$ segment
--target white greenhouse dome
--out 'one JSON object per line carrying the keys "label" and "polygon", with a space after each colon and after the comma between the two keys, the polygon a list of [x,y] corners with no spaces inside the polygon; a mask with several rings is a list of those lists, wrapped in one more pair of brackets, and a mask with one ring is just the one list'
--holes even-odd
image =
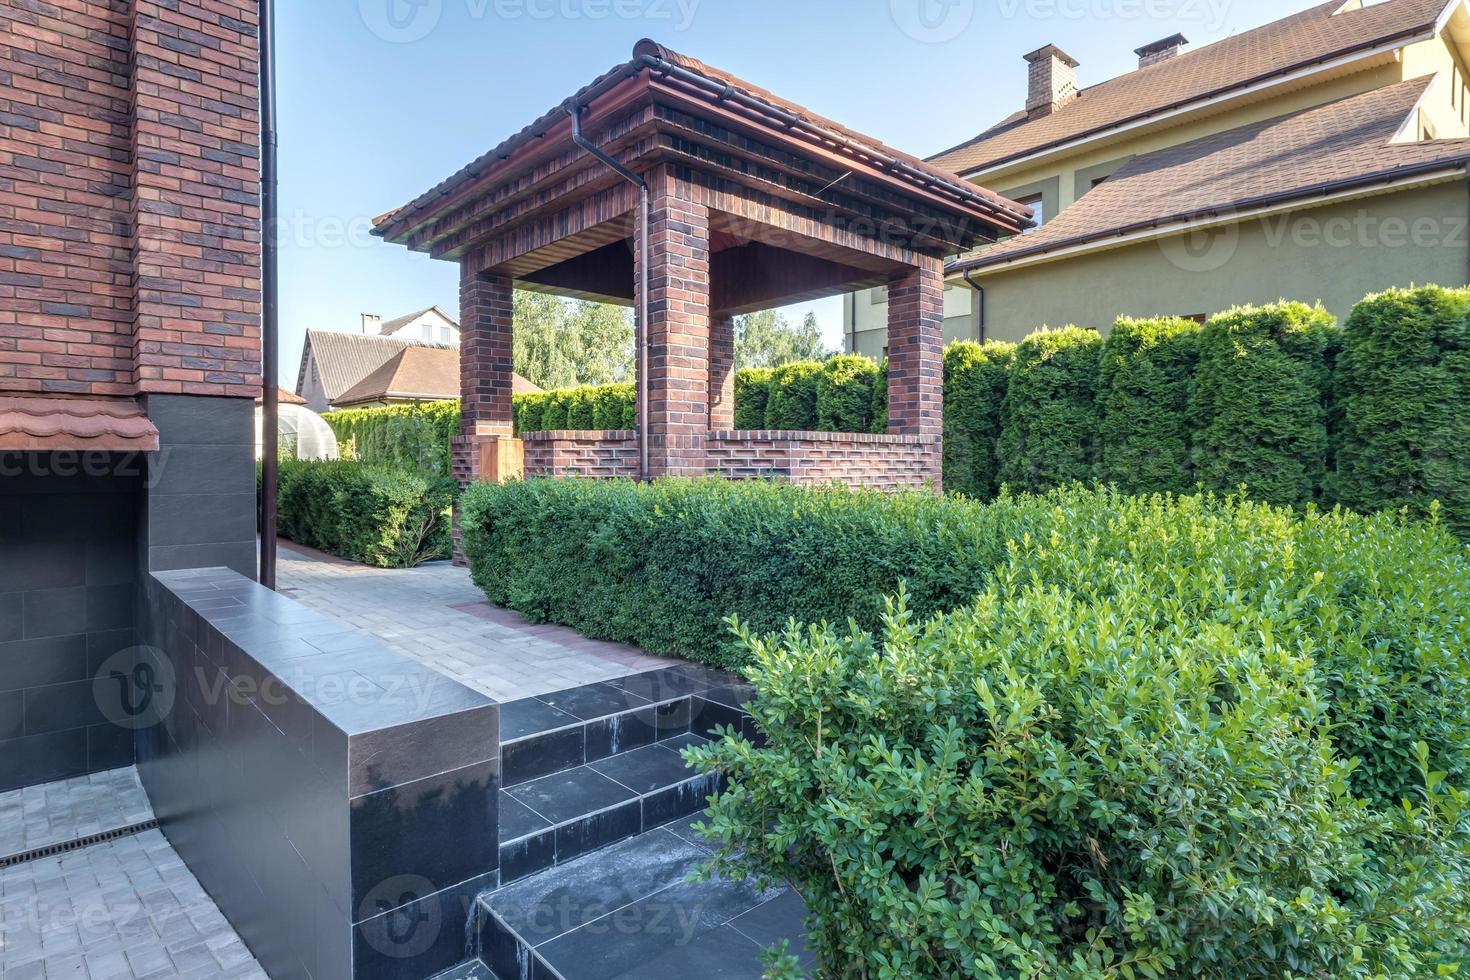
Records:
{"label": "white greenhouse dome", "polygon": [[[290,404],[279,404],[279,438],[282,455],[300,460],[334,460],[339,458],[338,442],[334,432],[321,416],[302,405]],[[263,408],[257,404],[255,416],[256,460],[262,459],[263,433]]]}

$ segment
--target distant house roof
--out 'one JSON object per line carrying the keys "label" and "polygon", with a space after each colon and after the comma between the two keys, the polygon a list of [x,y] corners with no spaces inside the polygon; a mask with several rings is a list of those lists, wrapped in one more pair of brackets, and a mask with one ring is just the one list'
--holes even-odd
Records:
{"label": "distant house roof", "polygon": [[[278,404],[285,405],[306,405],[306,400],[298,395],[284,388],[278,388]],[[263,396],[257,396],[255,400],[257,404],[263,404]]]}
{"label": "distant house roof", "polygon": [[1030,257],[1138,231],[1161,228],[1207,216],[1217,216],[1386,183],[1470,162],[1470,139],[1394,142],[1432,79],[1420,78],[1136,157],[1040,228],[955,260],[950,271],[991,268]]}
{"label": "distant house roof", "polygon": [[[357,385],[396,355],[410,347],[433,349],[455,353],[457,349],[451,345],[433,344],[418,340],[374,335],[352,334],[308,329],[303,350],[297,389],[304,391],[308,361],[314,362],[328,401],[335,404],[345,392]],[[457,382],[452,397],[458,397]]]}
{"label": "distant house roof", "polygon": [[421,317],[431,312],[437,312],[442,317],[457,327],[458,321],[436,305],[409,314],[382,322],[379,328],[379,333],[386,336],[391,334]]}
{"label": "distant house roof", "polygon": [[73,398],[58,396],[0,396],[0,450],[34,452],[75,451],[119,452],[128,451],[155,451],[159,449],[159,433],[138,402],[131,398]]}
{"label": "distant house roof", "polygon": [[1330,0],[1324,4],[1083,89],[1075,99],[1051,114],[1032,119],[1021,109],[969,141],[930,158],[931,164],[962,174],[982,170],[1107,129],[1234,91],[1258,82],[1419,35],[1433,27],[1448,5],[1448,0],[1390,0],[1340,12],[1345,0]]}
{"label": "distant house roof", "polygon": [[[457,350],[432,347],[410,346],[395,354],[360,382],[332,401],[344,407],[367,402],[417,400],[447,400],[460,398],[460,383],[459,354]],[[513,393],[537,392],[542,390],[517,374],[512,374]]]}

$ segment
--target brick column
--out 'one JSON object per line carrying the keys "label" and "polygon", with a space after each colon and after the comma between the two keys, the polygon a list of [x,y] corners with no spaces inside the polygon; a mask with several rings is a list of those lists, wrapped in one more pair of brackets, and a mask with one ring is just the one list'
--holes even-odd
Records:
{"label": "brick column", "polygon": [[[132,0],[128,28],[134,58],[129,90],[134,181],[131,207],[134,380],[140,392],[255,397],[260,386],[260,212],[256,5],[252,0]],[[114,382],[100,370],[87,380]]]}
{"label": "brick column", "polygon": [[733,315],[720,314],[712,317],[710,331],[709,428],[713,430],[728,430],[734,428],[735,329]]}
{"label": "brick column", "polygon": [[[649,320],[648,327],[649,361],[648,394],[649,468],[651,477],[701,475],[707,471],[706,436],[710,423],[709,209],[688,199],[687,190],[670,175],[651,174]],[[641,280],[635,267],[635,288]]]}
{"label": "brick column", "polygon": [[931,470],[934,487],[939,488],[942,471],[943,348],[943,322],[944,318],[942,261],[925,256],[919,266],[891,281],[889,288],[889,430],[890,434],[919,436],[934,440]]}
{"label": "brick column", "polygon": [[[452,474],[462,490],[480,477],[481,445],[485,437],[510,437],[513,433],[512,398],[513,351],[513,284],[507,276],[462,271],[460,297],[461,434],[452,440]],[[456,503],[453,522],[453,559],[456,564],[465,565],[460,536],[459,509]]]}

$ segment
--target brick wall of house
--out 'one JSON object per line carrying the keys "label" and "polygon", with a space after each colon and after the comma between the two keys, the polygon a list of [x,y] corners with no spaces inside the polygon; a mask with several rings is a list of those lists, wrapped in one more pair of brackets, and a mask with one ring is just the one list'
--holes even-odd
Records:
{"label": "brick wall of house", "polygon": [[940,457],[941,446],[938,437],[847,433],[725,430],[708,432],[707,449],[711,474],[734,479],[774,479],[801,485],[841,484],[888,490],[940,487],[934,460]]}
{"label": "brick wall of house", "polygon": [[138,393],[255,396],[259,385],[259,218],[256,5],[252,0],[49,0],[45,3],[0,2],[0,261],[0,391],[130,396]]}

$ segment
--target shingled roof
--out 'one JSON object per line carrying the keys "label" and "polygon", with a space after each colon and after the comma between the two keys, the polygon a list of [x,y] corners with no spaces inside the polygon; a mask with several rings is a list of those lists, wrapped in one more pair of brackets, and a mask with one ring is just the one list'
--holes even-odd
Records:
{"label": "shingled roof", "polygon": [[[376,401],[447,400],[460,398],[460,375],[459,354],[457,350],[432,347],[410,346],[394,355],[380,367],[333,401],[337,405],[345,406]],[[512,374],[512,389],[515,394],[538,392],[542,390],[518,374]]]}
{"label": "shingled roof", "polygon": [[1393,142],[1432,79],[1420,78],[1139,156],[1042,227],[955,261],[950,271],[986,268],[1131,232],[1318,195],[1327,189],[1352,190],[1470,161],[1470,139]]}
{"label": "shingled roof", "polygon": [[439,349],[452,352],[456,350],[452,345],[432,344],[419,340],[318,330],[307,330],[298,382],[298,391],[303,390],[308,354],[314,362],[329,402],[336,403],[341,396],[404,350],[411,347]]}
{"label": "shingled roof", "polygon": [[1430,30],[1447,7],[1447,0],[1392,0],[1338,13],[1345,0],[1333,1],[1084,89],[1076,98],[1052,114],[1029,121],[1024,110],[1016,112],[973,139],[930,158],[932,164],[960,174],[970,174],[1101,131],[1238,90],[1255,83],[1419,35]]}
{"label": "shingled roof", "polygon": [[159,450],[159,433],[136,399],[122,397],[106,398],[78,398],[63,396],[0,396],[0,450],[29,452],[88,451],[102,452],[155,451]]}

